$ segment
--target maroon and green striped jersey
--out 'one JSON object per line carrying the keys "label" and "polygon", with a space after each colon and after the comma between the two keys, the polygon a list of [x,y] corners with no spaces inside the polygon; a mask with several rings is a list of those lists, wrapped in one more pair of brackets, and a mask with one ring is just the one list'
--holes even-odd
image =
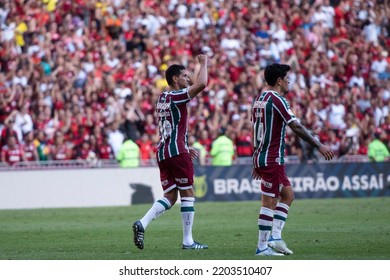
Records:
{"label": "maroon and green striped jersey", "polygon": [[258,167],[279,164],[284,164],[284,155],[285,141],[286,127],[288,124],[296,119],[286,99],[274,91],[264,91],[256,96],[252,106],[253,143],[254,147],[253,160],[254,167]]}
{"label": "maroon and green striped jersey", "polygon": [[177,91],[163,92],[159,97],[156,103],[156,112],[158,117],[158,121],[160,137],[157,153],[157,157],[158,161],[173,157],[183,153],[189,153],[189,149],[187,141],[188,125],[188,117],[187,104],[191,99],[188,93],[189,88],[185,88]]}

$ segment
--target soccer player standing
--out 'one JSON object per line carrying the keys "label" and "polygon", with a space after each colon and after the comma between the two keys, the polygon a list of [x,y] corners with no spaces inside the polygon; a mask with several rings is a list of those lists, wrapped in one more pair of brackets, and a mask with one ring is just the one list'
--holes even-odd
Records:
{"label": "soccer player standing", "polygon": [[275,63],[267,66],[264,72],[264,77],[269,87],[256,96],[252,106],[252,118],[254,151],[253,156],[253,170],[252,174],[254,179],[261,179],[262,204],[260,209],[258,222],[259,232],[256,255],[273,256],[281,256],[285,254],[294,254],[291,250],[287,248],[286,244],[283,240],[281,234],[287,218],[289,209],[293,201],[294,197],[293,189],[285,171],[284,160],[284,154],[285,136],[287,125],[293,130],[295,134],[319,150],[326,160],[331,160],[334,156],[333,151],[328,147],[322,144],[310,134],[306,128],[298,121],[291,110],[287,101],[282,95],[288,91],[288,79],[287,74],[290,69],[289,65]]}
{"label": "soccer player standing", "polygon": [[144,249],[144,232],[149,223],[171,208],[177,200],[180,193],[181,207],[181,212],[183,228],[183,249],[208,249],[207,245],[196,242],[192,236],[192,230],[194,218],[194,202],[193,183],[194,169],[192,160],[198,155],[195,150],[189,148],[187,136],[188,125],[187,106],[188,102],[202,91],[206,87],[208,80],[207,59],[206,55],[201,54],[197,57],[199,64],[199,72],[196,81],[191,86],[191,80],[189,75],[184,66],[175,64],[171,65],[166,71],[166,79],[169,86],[169,90],[161,93],[156,103],[156,111],[158,118],[160,136],[160,140],[156,154],[164,196],[155,202],[143,218],[133,223],[134,243],[139,249]]}

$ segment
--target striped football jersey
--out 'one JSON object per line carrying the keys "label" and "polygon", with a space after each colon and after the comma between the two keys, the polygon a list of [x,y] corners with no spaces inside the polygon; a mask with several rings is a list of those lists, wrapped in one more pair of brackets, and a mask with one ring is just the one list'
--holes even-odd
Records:
{"label": "striped football jersey", "polygon": [[158,123],[160,136],[160,140],[157,152],[157,160],[159,161],[176,156],[183,153],[189,153],[188,142],[187,144],[188,122],[188,117],[187,104],[191,99],[188,93],[189,88],[185,88],[177,91],[164,92],[161,94],[156,102],[156,111],[158,119]]}
{"label": "striped football jersey", "polygon": [[285,141],[286,127],[288,124],[296,119],[286,99],[274,91],[264,91],[256,96],[252,106],[253,143],[254,147],[253,160],[254,167],[258,167],[279,164],[284,164],[284,155]]}

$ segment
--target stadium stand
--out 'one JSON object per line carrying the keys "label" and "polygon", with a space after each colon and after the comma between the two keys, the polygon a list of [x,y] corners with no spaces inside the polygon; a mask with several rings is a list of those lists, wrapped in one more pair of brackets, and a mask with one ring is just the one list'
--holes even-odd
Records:
{"label": "stadium stand", "polygon": [[[240,132],[248,125],[252,98],[264,87],[262,72],[265,66],[273,62],[289,63],[293,70],[290,77],[290,91],[287,97],[296,116],[324,142],[333,147],[340,160],[366,161],[367,149],[374,130],[379,127],[385,131],[383,140],[389,148],[390,140],[390,35],[390,6],[387,1],[340,0],[284,1],[267,0],[249,1],[187,0],[141,1],[121,0],[110,1],[82,0],[72,1],[8,0],[0,2],[0,114],[1,148],[5,145],[6,127],[13,127],[21,148],[26,146],[25,137],[31,130],[39,156],[39,163],[18,163],[12,167],[1,161],[1,169],[51,167],[88,166],[88,159],[115,165],[115,140],[119,134],[131,138],[144,148],[144,161],[153,160],[153,146],[159,141],[154,114],[154,102],[158,93],[165,88],[164,71],[171,63],[180,63],[194,70],[194,55],[206,52],[210,57],[209,85],[201,97],[191,102],[190,134],[206,146],[217,136],[216,131],[223,126],[238,146],[246,144]],[[288,131],[286,153],[293,162],[318,160],[315,151],[310,150]],[[55,134],[62,133],[64,137],[62,144],[56,144]],[[70,151],[68,162],[58,152]],[[238,154],[236,161],[241,162],[245,156]],[[148,135],[146,142],[140,141],[144,134]]]}

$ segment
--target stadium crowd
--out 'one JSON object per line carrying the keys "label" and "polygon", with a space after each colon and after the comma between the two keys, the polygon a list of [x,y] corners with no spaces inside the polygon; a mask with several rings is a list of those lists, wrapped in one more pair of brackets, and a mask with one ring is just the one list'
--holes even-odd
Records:
{"label": "stadium crowd", "polygon": [[[252,98],[264,87],[263,68],[273,62],[283,62],[291,65],[290,90],[287,97],[297,118],[326,144],[332,146],[337,156],[350,155],[367,155],[367,149],[375,131],[380,133],[381,140],[390,148],[390,21],[390,6],[387,0],[368,1],[364,0],[293,0],[289,1],[261,0],[254,1],[244,0],[165,0],[161,1],[139,0],[61,0],[7,0],[0,3],[0,139],[1,161],[11,164],[23,160],[54,160],[85,159],[94,155],[100,159],[113,159],[124,139],[131,138],[139,145],[142,161],[153,158],[158,136],[154,107],[155,98],[167,86],[163,73],[171,63],[183,63],[191,72],[195,67],[195,56],[201,52],[209,55],[209,83],[204,93],[190,103],[190,135],[206,149],[208,157],[213,142],[221,129],[234,141],[236,157],[248,157],[252,154],[250,113]],[[291,131],[287,131],[286,153],[302,160],[314,160],[317,154],[294,136]]]}

